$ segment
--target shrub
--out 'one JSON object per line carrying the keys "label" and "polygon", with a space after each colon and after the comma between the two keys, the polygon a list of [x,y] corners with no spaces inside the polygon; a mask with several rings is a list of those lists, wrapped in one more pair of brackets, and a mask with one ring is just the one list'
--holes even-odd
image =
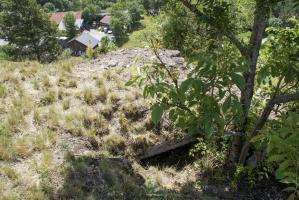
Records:
{"label": "shrub", "polygon": [[71,57],[72,55],[72,50],[68,48],[64,50],[61,54],[60,58],[62,59],[66,59]]}
{"label": "shrub", "polygon": [[86,51],[86,57],[89,59],[95,59],[97,57],[97,53],[96,52],[93,48],[89,47],[88,47]]}

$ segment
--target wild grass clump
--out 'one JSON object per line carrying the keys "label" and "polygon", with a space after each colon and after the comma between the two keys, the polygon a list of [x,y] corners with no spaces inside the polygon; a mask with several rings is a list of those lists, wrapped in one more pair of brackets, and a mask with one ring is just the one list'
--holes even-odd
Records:
{"label": "wild grass clump", "polygon": [[11,131],[7,125],[6,123],[0,123],[0,160],[7,160],[11,159],[13,155],[12,148],[12,138]]}
{"label": "wild grass clump", "polygon": [[33,122],[37,125],[41,125],[42,119],[42,117],[38,108],[36,108],[35,110],[34,108],[33,115]]}
{"label": "wild grass clump", "polygon": [[109,126],[107,121],[104,117],[104,116],[100,114],[94,119],[93,126],[95,127],[93,127],[96,134],[97,135],[99,136],[108,135],[110,131]]}
{"label": "wild grass clump", "polygon": [[0,166],[0,174],[4,175],[5,176],[6,176],[12,180],[16,181],[19,177],[19,175],[16,170],[11,167],[7,166]]}
{"label": "wild grass clump", "polygon": [[48,76],[46,75],[44,76],[43,77],[42,82],[44,87],[47,88],[51,87],[50,80]]}
{"label": "wild grass clump", "polygon": [[82,121],[82,117],[79,113],[75,112],[71,112],[73,113],[70,113],[65,116],[64,127],[67,132],[73,135],[80,136],[82,136],[84,132],[84,127]]}
{"label": "wild grass clump", "polygon": [[32,155],[34,149],[33,140],[32,142],[32,137],[26,136],[21,136],[16,139],[13,144],[13,149],[16,157],[26,158]]}
{"label": "wild grass clump", "polygon": [[108,120],[111,120],[112,116],[113,116],[114,110],[113,106],[111,104],[107,104],[105,105],[100,109],[100,113]]}
{"label": "wild grass clump", "polygon": [[151,140],[149,135],[147,134],[143,134],[141,135],[137,135],[133,137],[132,141],[131,146],[134,151],[135,154],[139,154],[143,152],[149,147],[154,144],[152,140]]}
{"label": "wild grass clump", "polygon": [[52,144],[56,143],[56,137],[57,137],[56,133],[48,129],[46,129],[39,133],[35,136],[33,140],[33,144],[35,149],[36,150],[40,151],[46,149],[46,148],[50,148]]}
{"label": "wild grass clump", "polygon": [[113,105],[115,106],[113,107],[116,107],[121,99],[119,95],[115,92],[113,94],[112,92],[109,96],[109,102]]}
{"label": "wild grass clump", "polygon": [[17,107],[18,108],[14,108],[10,109],[10,110],[6,118],[6,122],[10,130],[14,131],[15,132],[19,131],[20,127],[21,129],[20,125],[24,123],[25,116],[21,109]]}
{"label": "wild grass clump", "polygon": [[63,101],[63,110],[68,110],[70,107],[70,99]]}
{"label": "wild grass clump", "polygon": [[40,104],[44,106],[50,105],[54,103],[56,100],[57,102],[57,95],[55,91],[51,90],[47,92],[40,100]]}
{"label": "wild grass clump", "polygon": [[106,102],[108,95],[108,91],[105,85],[102,85],[99,89],[98,93],[98,97],[97,98],[102,102]]}
{"label": "wild grass clump", "polygon": [[76,80],[73,79],[68,82],[68,87],[71,88],[77,88],[77,84]]}
{"label": "wild grass clump", "polygon": [[140,102],[129,102],[125,104],[121,107],[122,114],[123,113],[128,118],[134,120],[138,120],[142,118],[143,118],[144,115],[146,110],[145,109],[143,105],[140,105]]}
{"label": "wild grass clump", "polygon": [[90,88],[86,88],[83,92],[83,96],[84,100],[88,105],[92,105],[96,103],[96,99],[91,89]]}
{"label": "wild grass clump", "polygon": [[120,125],[121,131],[126,132],[128,132],[129,128],[129,121],[123,113],[121,113],[120,115],[119,113],[118,120]]}
{"label": "wild grass clump", "polygon": [[40,88],[40,83],[38,79],[35,79],[32,81],[33,87],[35,90],[39,90]]}
{"label": "wild grass clump", "polygon": [[0,98],[4,98],[6,95],[6,87],[4,86],[5,85],[0,83]]}
{"label": "wild grass clump", "polygon": [[53,130],[57,130],[60,126],[61,120],[61,112],[57,106],[56,105],[52,105],[54,106],[49,107],[48,111],[44,116],[46,123],[47,127]]}
{"label": "wild grass clump", "polygon": [[125,150],[126,145],[125,142],[125,138],[123,136],[114,133],[104,137],[104,145],[106,149],[114,155],[116,155],[123,154]]}
{"label": "wild grass clump", "polygon": [[97,78],[96,81],[97,88],[98,86],[99,88],[103,86],[104,84],[105,86],[105,80],[102,78]]}
{"label": "wild grass clump", "polygon": [[111,81],[113,77],[113,74],[111,70],[106,70],[103,74],[103,76],[106,80]]}

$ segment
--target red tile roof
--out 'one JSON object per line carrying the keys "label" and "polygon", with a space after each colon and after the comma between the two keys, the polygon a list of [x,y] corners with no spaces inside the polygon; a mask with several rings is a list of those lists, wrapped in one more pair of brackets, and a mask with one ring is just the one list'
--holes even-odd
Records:
{"label": "red tile roof", "polygon": [[103,17],[100,21],[100,23],[107,24],[109,25],[111,21],[111,16],[107,15]]}
{"label": "red tile roof", "polygon": [[[59,23],[63,20],[64,16],[69,12],[57,12],[55,13],[50,13],[49,15],[50,21],[56,22],[57,24],[61,24]],[[79,11],[77,12],[73,12],[75,17],[75,19],[81,19],[81,14],[83,14]]]}

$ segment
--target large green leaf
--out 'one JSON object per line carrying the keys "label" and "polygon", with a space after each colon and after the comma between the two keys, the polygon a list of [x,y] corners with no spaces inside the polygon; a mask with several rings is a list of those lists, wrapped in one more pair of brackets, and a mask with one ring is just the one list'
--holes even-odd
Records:
{"label": "large green leaf", "polygon": [[164,111],[162,107],[158,104],[155,104],[152,108],[151,116],[154,123],[154,124],[158,124],[162,117]]}
{"label": "large green leaf", "polygon": [[245,87],[245,81],[243,75],[240,73],[233,73],[232,76],[232,81],[236,84],[239,89],[243,90]]}

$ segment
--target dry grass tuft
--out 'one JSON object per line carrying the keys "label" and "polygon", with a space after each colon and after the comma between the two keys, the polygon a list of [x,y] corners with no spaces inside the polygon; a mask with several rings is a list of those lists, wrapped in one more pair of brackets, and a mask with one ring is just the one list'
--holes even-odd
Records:
{"label": "dry grass tuft", "polygon": [[44,106],[50,105],[57,101],[57,95],[56,91],[52,90],[49,90],[40,100],[40,104]]}
{"label": "dry grass tuft", "polygon": [[92,89],[88,88],[86,88],[85,90],[84,88],[83,95],[84,100],[88,105],[92,105],[96,103],[96,99],[93,93]]}
{"label": "dry grass tuft", "polygon": [[125,142],[125,138],[122,136],[118,134],[111,134],[107,136],[106,135],[103,139],[104,141],[104,145],[107,150],[114,155],[124,154],[125,148],[126,147]]}

